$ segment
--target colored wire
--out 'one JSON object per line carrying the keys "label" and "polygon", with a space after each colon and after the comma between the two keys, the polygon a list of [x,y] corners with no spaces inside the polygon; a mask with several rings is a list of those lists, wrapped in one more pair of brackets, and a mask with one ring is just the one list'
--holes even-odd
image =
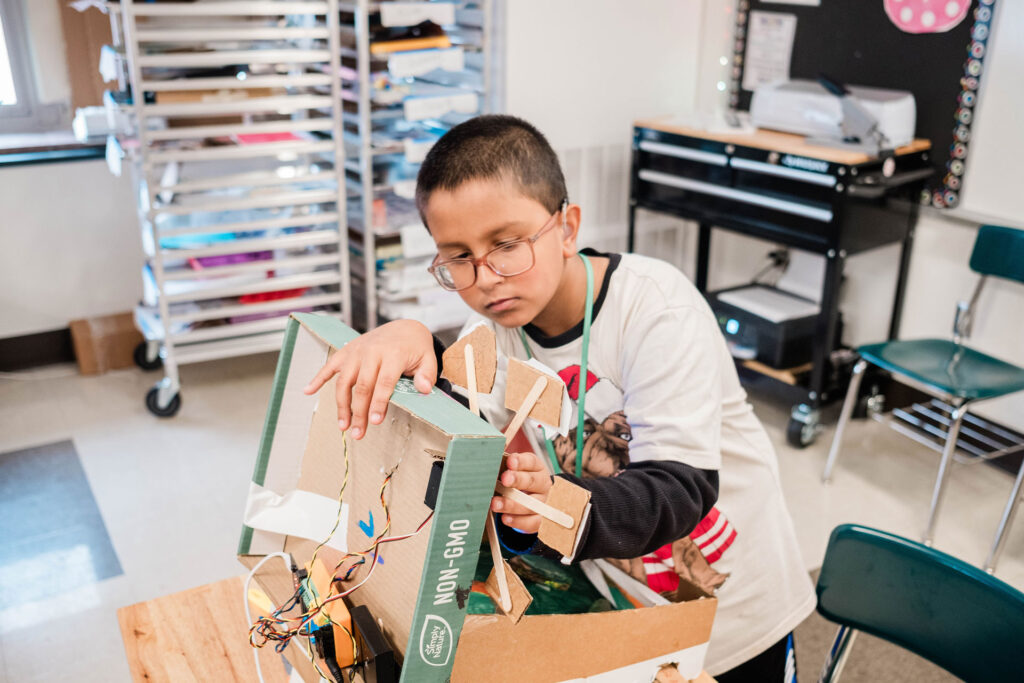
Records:
{"label": "colored wire", "polygon": [[[385,523],[380,532],[367,547],[360,551],[346,553],[335,566],[327,595],[322,600],[318,594],[314,598],[314,604],[306,611],[294,617],[282,616],[301,602],[301,588],[297,589],[288,601],[269,615],[259,617],[255,622],[248,618],[251,624],[249,640],[253,648],[260,648],[273,641],[278,652],[283,651],[294,637],[302,636],[307,639],[306,650],[319,674],[330,681],[320,670],[313,657],[309,639],[313,632],[316,618],[322,614],[326,606],[351,594],[362,586],[370,579],[377,565],[381,544],[408,539],[420,533],[434,515],[432,510],[413,532],[391,536],[386,535],[391,529],[392,519],[386,496],[387,491],[398,465],[385,475],[378,495],[385,515]],[[330,534],[314,549],[310,564],[311,568],[319,552],[331,539],[340,525],[343,508],[343,497],[349,481],[349,452],[346,433],[342,432],[345,467],[345,473],[338,497],[338,513]],[[355,585],[343,590],[338,585],[350,579],[356,569],[367,563],[368,557],[370,566],[365,576]],[[329,615],[325,615],[330,623],[343,629],[351,640],[353,651],[353,661],[358,660],[358,647],[353,633],[342,624],[335,622]],[[348,568],[343,577],[338,575],[344,563],[356,559]]]}
{"label": "colored wire", "polygon": [[[243,598],[247,621],[253,623],[248,597],[251,581],[256,572],[267,562],[275,557],[281,557],[286,564],[289,573],[291,573],[291,557],[287,552],[270,553],[260,560],[253,568],[248,575],[243,586]],[[253,655],[258,679],[260,683],[264,683],[264,679],[262,675],[261,667],[257,650],[253,648]],[[252,636],[252,632],[250,629],[250,643],[253,644]]]}

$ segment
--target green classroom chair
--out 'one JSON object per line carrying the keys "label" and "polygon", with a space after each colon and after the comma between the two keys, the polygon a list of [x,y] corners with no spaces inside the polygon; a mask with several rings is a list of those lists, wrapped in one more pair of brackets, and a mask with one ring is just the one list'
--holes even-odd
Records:
{"label": "green classroom chair", "polygon": [[989,574],[957,558],[905,538],[863,526],[845,524],[832,531],[816,588],[819,614],[841,626],[826,659],[819,682],[836,681],[841,674],[857,632],[865,632],[891,642],[926,659],[968,682],[993,682],[1020,681],[1024,672],[1024,594]]}
{"label": "green classroom chair", "polygon": [[[986,225],[980,227],[970,260],[970,268],[981,275],[970,301],[958,303],[953,339],[900,340],[866,345],[857,349],[860,359],[855,365],[823,474],[823,481],[829,481],[840,450],[844,432],[858,398],[859,387],[869,363],[888,372],[897,380],[944,401],[951,407],[939,469],[933,491],[928,519],[923,539],[926,544],[932,544],[938,509],[945,491],[950,466],[965,416],[976,403],[1024,390],[1024,369],[975,350],[965,345],[978,299],[988,277],[997,277],[1024,283],[1024,231],[1000,226]],[[986,571],[993,572],[1002,551],[1008,529],[1014,517],[1024,481],[1024,462],[1022,462],[985,564]],[[1000,457],[1022,450],[1018,445],[987,457]]]}

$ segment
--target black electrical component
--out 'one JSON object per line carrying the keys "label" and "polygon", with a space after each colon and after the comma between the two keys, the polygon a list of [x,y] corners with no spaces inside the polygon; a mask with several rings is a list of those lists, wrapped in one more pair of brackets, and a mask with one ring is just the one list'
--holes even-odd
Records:
{"label": "black electrical component", "polygon": [[366,683],[398,683],[401,671],[392,648],[366,606],[354,606],[350,611],[353,629],[362,662],[363,676]]}
{"label": "black electrical component", "polygon": [[444,461],[433,461],[424,498],[424,504],[431,509],[435,509],[437,499],[443,472]]}

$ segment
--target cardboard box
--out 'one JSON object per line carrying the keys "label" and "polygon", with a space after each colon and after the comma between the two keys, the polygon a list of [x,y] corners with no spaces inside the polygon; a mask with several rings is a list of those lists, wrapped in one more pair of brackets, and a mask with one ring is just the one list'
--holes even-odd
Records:
{"label": "cardboard box", "polygon": [[[380,500],[383,478],[393,472],[385,494],[391,516],[390,535],[413,532],[430,511],[424,500],[431,473],[440,474],[433,517],[416,536],[381,546],[382,559],[367,582],[346,600],[352,605],[367,605],[402,661],[402,682],[545,681],[652,681],[663,664],[678,663],[683,677],[694,679],[700,675],[717,601],[705,596],[664,606],[594,614],[525,616],[516,624],[504,615],[466,615],[469,591],[476,568],[487,510],[505,446],[502,434],[436,389],[424,397],[404,379],[394,391],[383,426],[371,427],[362,441],[348,440],[349,479],[345,493],[344,540],[336,538],[317,555],[333,567],[345,547],[362,550],[386,518]],[[327,384],[316,397],[305,396],[302,389],[334,351],[358,336],[335,318],[298,312],[288,323],[252,483],[238,557],[250,569],[266,554],[284,550],[303,565],[337,519],[338,493],[345,478],[345,444],[338,426],[333,383]],[[271,560],[254,577],[277,606],[289,600],[295,589],[285,563]],[[305,652],[294,641],[284,652],[305,682],[319,680]],[[365,578],[370,562],[359,567],[346,587]]]}
{"label": "cardboard box", "polygon": [[[438,390],[425,397],[404,380],[392,396],[384,426],[370,429],[362,441],[348,440],[349,481],[344,497],[348,512],[342,530],[352,548],[364,548],[385,522],[379,497],[385,472],[394,472],[387,491],[392,521],[390,534],[412,533],[431,511],[424,501],[432,470],[441,469],[433,518],[417,536],[382,546],[383,562],[376,566],[371,581],[351,595],[350,604],[365,605],[383,622],[385,635],[404,657],[403,681],[448,681],[477,558],[486,515],[505,446],[502,434]],[[239,547],[240,560],[250,568],[264,554],[285,550],[301,564],[308,561],[315,546],[336,519],[338,493],[345,476],[343,439],[338,427],[333,382],[314,397],[301,392],[334,350],[357,337],[356,333],[329,315],[294,314],[287,327],[245,518],[262,529],[245,527]],[[294,590],[282,562],[272,562],[255,579],[276,604],[283,604]],[[328,560],[339,556],[343,541],[321,551]],[[353,584],[366,576],[368,562],[353,575]],[[301,669],[301,651],[290,658]],[[445,454],[441,461],[427,450]]]}
{"label": "cardboard box", "polygon": [[104,373],[109,370],[134,367],[133,353],[136,346],[143,341],[143,335],[136,329],[131,312],[71,321],[69,325],[71,331],[74,350],[81,374],[86,375],[95,375]]}

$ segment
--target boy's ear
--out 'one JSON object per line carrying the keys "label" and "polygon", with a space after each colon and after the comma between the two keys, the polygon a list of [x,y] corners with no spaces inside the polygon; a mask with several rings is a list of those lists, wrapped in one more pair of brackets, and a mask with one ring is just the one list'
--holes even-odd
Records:
{"label": "boy's ear", "polygon": [[566,253],[566,258],[570,257],[576,253],[576,243],[581,221],[581,210],[579,206],[574,204],[569,204],[566,209],[566,213],[563,231],[563,243]]}

